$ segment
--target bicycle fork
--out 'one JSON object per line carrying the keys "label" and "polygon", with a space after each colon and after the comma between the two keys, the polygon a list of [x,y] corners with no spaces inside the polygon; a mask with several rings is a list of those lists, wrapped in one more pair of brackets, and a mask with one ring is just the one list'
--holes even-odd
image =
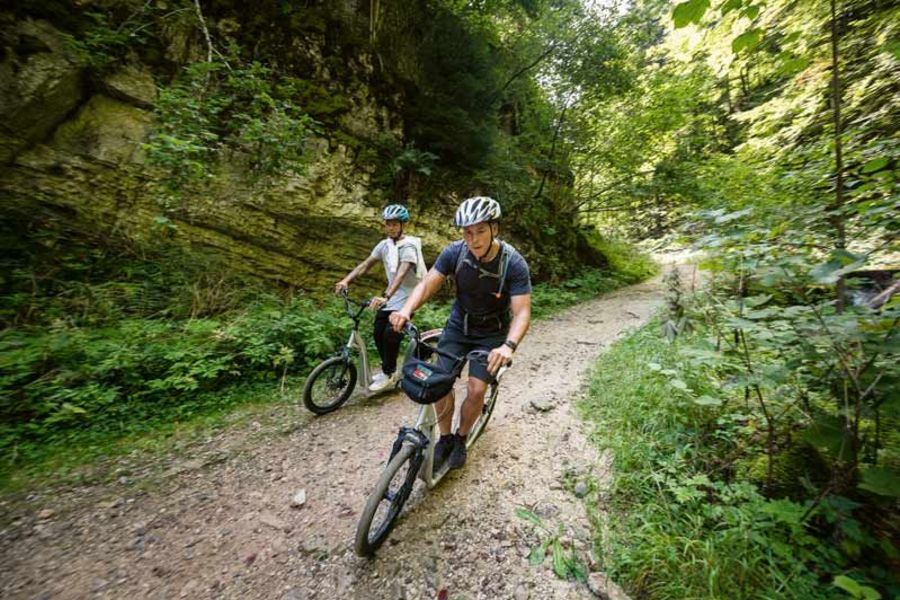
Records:
{"label": "bicycle fork", "polygon": [[398,435],[393,444],[390,456],[387,462],[389,463],[400,450],[404,443],[409,443],[416,449],[415,453],[411,459],[411,466],[410,473],[418,474],[419,471],[425,458],[425,450],[429,443],[427,436],[417,429],[412,427],[401,427],[399,431]]}

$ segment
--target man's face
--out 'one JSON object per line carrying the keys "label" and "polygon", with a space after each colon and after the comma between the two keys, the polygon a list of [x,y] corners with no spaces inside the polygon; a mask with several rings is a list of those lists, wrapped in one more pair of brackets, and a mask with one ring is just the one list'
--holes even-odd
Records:
{"label": "man's face", "polygon": [[386,235],[392,239],[397,240],[395,239],[399,238],[402,232],[402,223],[398,220],[391,219],[384,221],[384,230]]}
{"label": "man's face", "polygon": [[484,255],[488,250],[493,237],[496,237],[497,229],[497,225],[483,222],[473,225],[464,227],[463,232],[464,240],[470,251],[478,257]]}

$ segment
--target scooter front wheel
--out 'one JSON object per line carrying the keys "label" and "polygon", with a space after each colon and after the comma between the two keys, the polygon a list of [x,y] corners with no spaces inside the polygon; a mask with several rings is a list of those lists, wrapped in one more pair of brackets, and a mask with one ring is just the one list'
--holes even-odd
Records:
{"label": "scooter front wheel", "polygon": [[307,409],[318,415],[327,414],[337,409],[349,398],[357,382],[357,372],[356,365],[351,361],[340,356],[328,358],[312,370],[306,381],[303,391],[303,402]]}
{"label": "scooter front wheel", "polygon": [[364,509],[357,530],[355,544],[356,553],[361,556],[372,556],[387,538],[413,488],[422,459],[422,455],[415,446],[407,443],[402,445],[395,456],[389,462],[370,496]]}

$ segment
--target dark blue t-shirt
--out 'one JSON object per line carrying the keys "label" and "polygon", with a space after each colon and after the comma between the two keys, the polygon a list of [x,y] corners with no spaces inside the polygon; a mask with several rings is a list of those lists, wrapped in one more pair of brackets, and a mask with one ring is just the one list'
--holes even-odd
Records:
{"label": "dark blue t-shirt", "polygon": [[[450,322],[458,325],[462,325],[464,311],[476,317],[487,315],[504,315],[509,312],[511,296],[530,294],[532,290],[528,265],[520,253],[508,244],[509,260],[501,294],[497,297],[500,281],[499,276],[502,252],[498,252],[496,257],[488,263],[480,263],[468,249],[463,240],[452,243],[443,250],[434,264],[434,269],[447,277],[454,277],[456,281],[456,298],[451,313]],[[466,260],[457,274],[457,266],[460,255],[464,251]]]}

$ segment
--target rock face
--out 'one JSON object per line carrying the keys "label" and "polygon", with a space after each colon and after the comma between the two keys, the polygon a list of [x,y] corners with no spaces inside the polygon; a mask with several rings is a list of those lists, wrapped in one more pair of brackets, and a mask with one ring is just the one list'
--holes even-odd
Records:
{"label": "rock face", "polygon": [[[316,139],[309,150],[315,156],[303,176],[281,179],[261,191],[250,186],[234,166],[224,165],[212,183],[200,194],[180,199],[176,207],[160,204],[162,175],[146,163],[142,145],[152,130],[157,89],[151,69],[134,61],[118,68],[102,78],[88,77],[71,54],[64,35],[51,24],[40,20],[2,21],[0,43],[7,44],[0,65],[0,212],[24,218],[56,217],[95,235],[115,234],[141,241],[166,233],[186,246],[213,249],[234,269],[307,289],[326,287],[365,257],[381,236],[379,214],[381,201],[372,197],[372,173],[359,165],[351,145],[330,139]],[[357,136],[400,135],[399,119],[377,103],[358,81],[347,93],[354,107],[342,117],[343,129]],[[454,233],[446,222],[418,220],[410,231],[424,238],[426,259],[431,264],[440,248]],[[161,230],[159,217],[164,215],[168,229]],[[373,68],[360,60],[360,68]]]}
{"label": "rock face", "polygon": [[66,120],[70,112],[82,102],[85,93],[81,73],[65,50],[64,40],[58,31],[46,22],[28,20],[17,24],[3,36],[12,43],[6,49],[5,56],[0,66],[0,142],[0,163],[7,165],[23,150],[47,138],[59,124]]}

